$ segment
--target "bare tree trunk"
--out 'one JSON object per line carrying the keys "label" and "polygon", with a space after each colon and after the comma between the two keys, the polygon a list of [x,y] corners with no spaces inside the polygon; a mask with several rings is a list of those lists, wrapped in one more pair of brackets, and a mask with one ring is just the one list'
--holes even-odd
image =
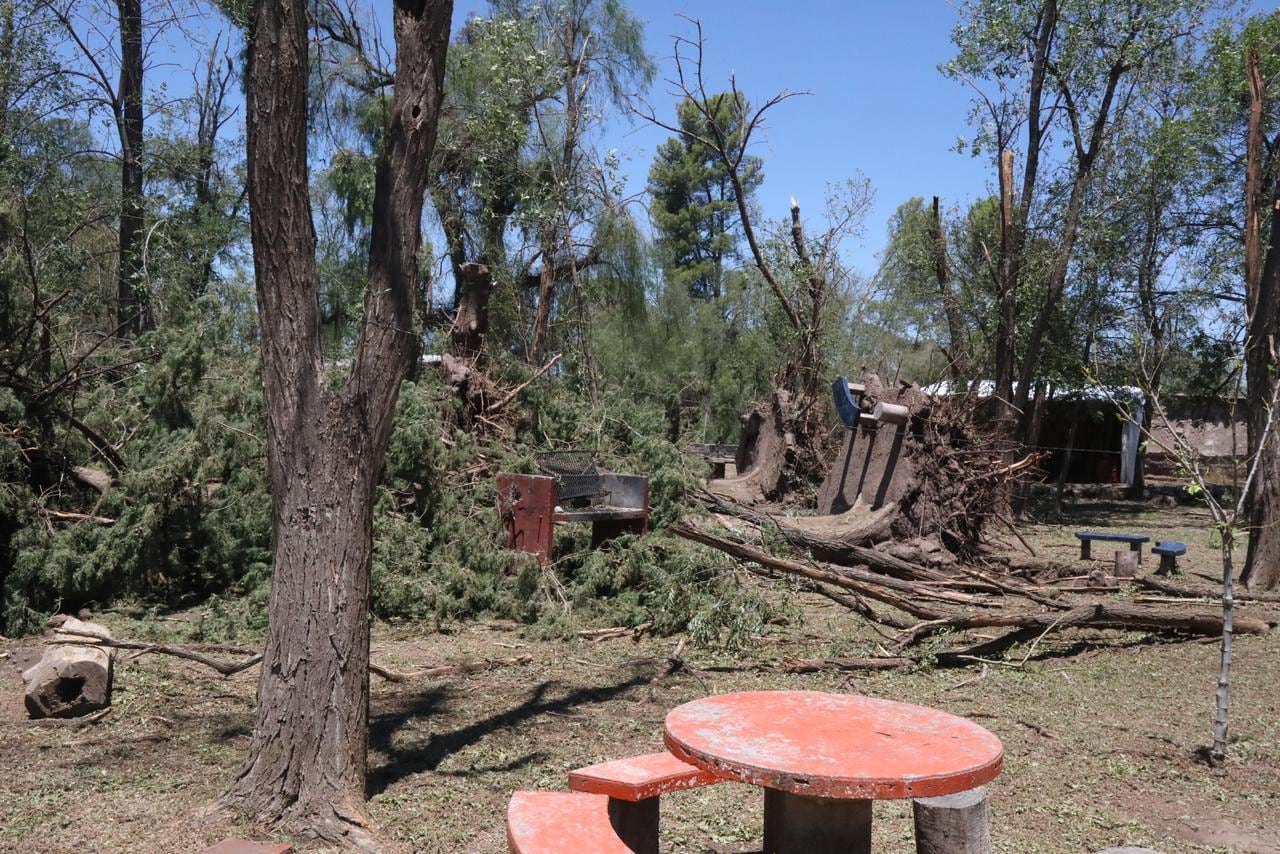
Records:
{"label": "bare tree trunk", "polygon": [[268,419],[268,461],[273,499],[274,564],[267,640],[258,691],[259,703],[249,757],[221,803],[256,819],[336,842],[365,846],[375,844],[365,804],[368,703],[368,620],[373,494],[390,435],[395,404],[413,345],[412,317],[428,166],[435,139],[452,5],[451,0],[398,0],[393,13],[397,54],[394,94],[377,163],[364,320],[345,384],[333,390],[322,375],[317,270],[307,174],[308,17],[305,3],[258,0],[253,13],[247,81],[248,177]]}
{"label": "bare tree trunk", "polygon": [[[535,365],[541,363],[544,356],[556,283],[554,266],[546,259],[539,277],[538,299],[532,332],[530,355],[530,363]],[[546,253],[548,249],[544,249],[544,258],[551,258]]]}
{"label": "bare tree trunk", "polygon": [[952,285],[949,267],[946,233],[940,210],[940,199],[935,195],[932,200],[932,218],[930,224],[931,239],[933,246],[935,276],[942,301],[948,329],[949,346],[947,354],[949,374],[956,385],[967,379],[971,379],[965,342],[964,324]]}
{"label": "bare tree trunk", "polygon": [[[1245,351],[1248,404],[1248,457],[1258,456],[1258,475],[1253,479],[1249,497],[1249,546],[1241,580],[1251,592],[1266,592],[1280,587],[1280,442],[1266,441],[1270,402],[1275,399],[1275,367],[1280,359],[1280,213],[1274,209],[1280,202],[1280,183],[1263,196],[1263,162],[1265,142],[1261,130],[1265,91],[1256,52],[1248,54],[1251,102],[1246,175],[1246,292],[1248,321]],[[1269,240],[1262,244],[1262,200],[1271,201]],[[1260,257],[1262,245],[1266,245],[1265,257]]]}
{"label": "bare tree trunk", "polygon": [[[224,109],[225,98],[233,70],[228,57],[224,71],[219,65],[218,44],[216,41],[208,56],[204,83],[194,93],[197,110],[197,133],[196,137],[197,159],[194,177],[194,210],[196,227],[206,227],[218,214],[215,205],[214,183],[218,138],[222,126],[230,118]],[[198,297],[204,294],[213,276],[214,264],[217,248],[202,248],[203,256],[198,276],[193,279],[191,290],[193,296]]]}
{"label": "bare tree trunk", "polygon": [[1018,277],[1020,265],[1016,256],[1019,241],[1015,236],[1013,180],[1014,152],[1007,149],[1001,152],[999,164],[999,182],[1001,201],[1000,236],[1001,262],[997,285],[998,317],[994,357],[994,383],[1002,434],[1011,437],[1016,429],[1016,413],[1013,408],[1013,381],[1015,370]]}
{"label": "bare tree trunk", "polygon": [[1217,765],[1226,759],[1228,733],[1228,719],[1234,621],[1233,570],[1233,537],[1224,534],[1222,548],[1223,577],[1222,586],[1222,621],[1220,667],[1215,699],[1214,739],[1210,755],[1211,764]]}
{"label": "bare tree trunk", "polygon": [[117,324],[135,334],[150,326],[145,299],[140,299],[142,263],[144,202],[142,156],[144,124],[143,111],[143,49],[141,0],[118,0],[121,53],[120,81],[117,93],[118,127],[121,146],[121,197],[119,218]]}

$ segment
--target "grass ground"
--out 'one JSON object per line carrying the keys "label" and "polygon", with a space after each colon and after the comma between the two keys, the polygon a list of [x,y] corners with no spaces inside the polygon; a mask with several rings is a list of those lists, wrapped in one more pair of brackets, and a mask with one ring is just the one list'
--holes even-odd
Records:
{"label": "grass ground", "polygon": [[[664,713],[682,702],[713,693],[752,689],[795,688],[854,692],[939,707],[974,719],[1000,736],[1006,748],[1006,768],[991,788],[995,845],[1001,852],[1087,852],[1115,845],[1143,845],[1169,852],[1280,852],[1280,633],[1238,639],[1232,699],[1231,760],[1224,769],[1212,770],[1196,757],[1210,739],[1218,650],[1214,643],[1157,639],[1142,634],[1084,633],[1045,637],[1023,664],[1027,649],[1011,651],[1008,665],[978,670],[922,670],[858,675],[711,670],[717,666],[792,656],[819,657],[866,653],[876,639],[863,622],[823,598],[776,591],[790,600],[788,624],[769,626],[751,649],[736,654],[685,648],[690,669],[664,675],[676,639],[536,642],[509,625],[467,624],[444,633],[376,632],[374,660],[398,669],[483,657],[531,656],[532,663],[435,682],[373,682],[370,805],[383,832],[406,850],[429,852],[503,852],[503,815],[510,792],[522,788],[562,788],[570,768],[660,748]],[[38,640],[0,642],[0,852],[192,852],[229,834],[264,837],[251,827],[206,826],[198,813],[228,783],[248,745],[256,671],[222,679],[205,668],[157,655],[120,661],[113,712],[95,725],[75,730],[29,724],[22,710],[20,668],[40,652]],[[1041,553],[1067,558],[1077,546],[1071,532],[1082,527],[1137,531],[1188,542],[1188,582],[1205,585],[1218,568],[1203,513],[1184,508],[1162,509],[1082,502],[1058,525],[1027,525],[1022,533]],[[760,792],[733,783],[666,798],[663,805],[664,843],[670,851],[706,851],[760,837]],[[911,852],[909,804],[887,801],[876,806],[876,851]],[[142,628],[111,614],[98,617],[126,637]],[[1277,617],[1276,606],[1245,609]]]}

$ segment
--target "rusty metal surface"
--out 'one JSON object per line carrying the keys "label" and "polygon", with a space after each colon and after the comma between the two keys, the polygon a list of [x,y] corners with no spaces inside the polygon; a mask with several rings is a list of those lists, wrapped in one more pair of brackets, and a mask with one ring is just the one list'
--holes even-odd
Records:
{"label": "rusty metal surface", "polygon": [[643,534],[647,532],[649,508],[648,477],[601,472],[592,476],[596,492],[592,503],[582,507],[562,506],[561,480],[553,476],[502,473],[497,476],[499,513],[507,536],[507,547],[537,555],[541,564],[549,563],[552,557],[555,523],[588,522],[592,524],[592,547],[623,533]]}
{"label": "rusty metal surface", "polygon": [[547,563],[551,560],[556,500],[554,479],[548,477],[532,475],[499,474],[497,479],[499,511],[507,536],[508,547],[538,555],[540,562]]}

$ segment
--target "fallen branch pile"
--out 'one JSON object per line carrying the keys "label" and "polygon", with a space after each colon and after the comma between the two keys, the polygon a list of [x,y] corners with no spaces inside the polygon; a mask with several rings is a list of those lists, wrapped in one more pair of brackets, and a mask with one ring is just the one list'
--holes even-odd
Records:
{"label": "fallen branch pile", "polygon": [[[669,532],[736,558],[745,570],[770,579],[783,575],[803,579],[804,586],[852,609],[870,621],[898,630],[897,635],[881,646],[881,655],[864,658],[783,661],[785,668],[795,671],[884,669],[912,665],[927,657],[944,666],[967,665],[1000,654],[1017,643],[1032,642],[1032,649],[1046,634],[1071,629],[1142,631],[1210,637],[1222,634],[1222,612],[1211,608],[1190,608],[1179,602],[1148,604],[1114,600],[1109,591],[1122,589],[1121,582],[1143,585],[1182,597],[1203,597],[1203,593],[1155,579],[1104,579],[1101,587],[1071,574],[1066,565],[1040,559],[1009,559],[985,569],[956,566],[946,570],[922,565],[885,553],[882,547],[859,546],[845,554],[852,566],[772,554],[759,545],[763,538],[757,523],[768,519],[759,512],[727,507],[721,498],[714,501],[717,510],[734,509],[733,525],[721,520],[725,530],[712,533],[707,524],[686,520],[672,526]],[[945,633],[962,633],[982,629],[1005,629],[1003,633],[939,651],[912,652],[923,640]],[[1236,612],[1233,630],[1240,635],[1267,633],[1278,621]],[[867,600],[889,608],[875,609]]]}

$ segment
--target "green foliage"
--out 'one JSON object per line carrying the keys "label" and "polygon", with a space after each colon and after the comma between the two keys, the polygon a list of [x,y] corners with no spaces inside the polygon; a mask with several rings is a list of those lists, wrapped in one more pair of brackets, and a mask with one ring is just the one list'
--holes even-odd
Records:
{"label": "green foliage", "polygon": [[[667,274],[673,285],[684,285],[694,297],[705,299],[720,299],[729,263],[739,260],[739,219],[737,194],[726,168],[708,143],[711,123],[722,131],[729,150],[740,144],[744,118],[751,109],[745,99],[727,92],[708,99],[717,109],[709,121],[688,98],[676,107],[681,135],[669,139],[660,146],[649,172],[649,192],[652,199],[651,210]],[[764,178],[761,158],[747,155],[739,168],[739,182],[748,205]]]}

